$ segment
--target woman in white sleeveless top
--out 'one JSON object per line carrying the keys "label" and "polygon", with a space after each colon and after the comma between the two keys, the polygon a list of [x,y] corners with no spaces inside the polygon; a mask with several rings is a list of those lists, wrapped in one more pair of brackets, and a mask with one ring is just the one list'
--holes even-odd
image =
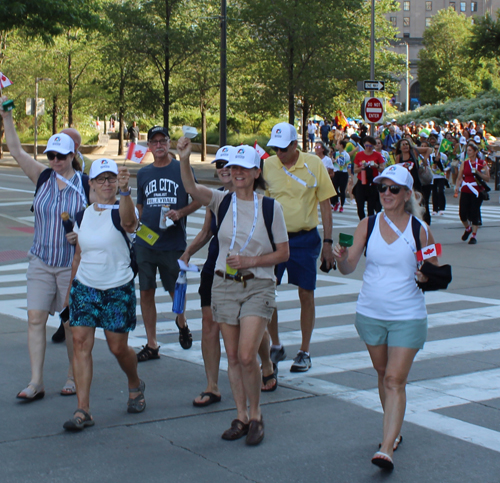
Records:
{"label": "woman in white sleeveless top", "polygon": [[[427,317],[424,295],[416,284],[415,277],[422,282],[428,281],[417,269],[416,246],[412,228],[412,217],[421,218],[423,212],[412,191],[413,179],[408,170],[401,165],[394,165],[385,169],[375,180],[384,212],[377,215],[370,237],[367,240],[368,218],[363,219],[355,230],[353,247],[349,249],[336,245],[334,253],[341,274],[349,274],[355,270],[366,246],[366,267],[357,306],[356,327],[361,339],[365,342],[378,377],[379,396],[384,410],[384,430],[382,443],[372,459],[372,463],[380,467],[391,470],[395,467],[392,459],[394,451],[402,440],[400,433],[406,406],[406,396],[405,389],[408,375],[414,359],[419,349],[423,348],[427,333]],[[420,221],[420,244],[423,248],[435,242],[426,224]],[[426,260],[437,265],[437,257]]]}

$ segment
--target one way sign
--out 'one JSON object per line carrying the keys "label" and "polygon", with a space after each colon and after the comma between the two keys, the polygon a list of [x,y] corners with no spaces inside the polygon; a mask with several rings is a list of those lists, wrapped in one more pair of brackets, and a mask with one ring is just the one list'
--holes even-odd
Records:
{"label": "one way sign", "polygon": [[363,82],[363,86],[365,91],[384,91],[385,89],[385,82],[383,81],[366,80]]}

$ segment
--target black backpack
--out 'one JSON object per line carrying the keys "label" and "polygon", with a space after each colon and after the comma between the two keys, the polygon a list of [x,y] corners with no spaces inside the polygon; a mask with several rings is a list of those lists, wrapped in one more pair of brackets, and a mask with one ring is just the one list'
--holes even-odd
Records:
{"label": "black backpack", "polygon": [[[48,181],[53,171],[53,168],[47,168],[41,173],[37,181],[34,196],[35,197],[38,191],[43,184]],[[82,173],[82,183],[87,200],[87,205],[89,201],[90,192],[89,179],[87,175]],[[32,212],[34,211],[33,204],[29,210]]]}
{"label": "black backpack", "polygon": [[[120,217],[119,210],[115,209],[111,209],[111,216],[113,224],[117,230],[121,233],[129,249],[131,262],[129,266],[133,269],[134,279],[138,272],[138,264],[136,258],[135,250],[133,245],[130,241],[126,232],[121,225],[121,221]],[[84,209],[76,214],[75,219],[75,223],[80,227],[85,211]],[[118,200],[114,205],[119,205]]]}
{"label": "black backpack", "polygon": [[[417,252],[421,250],[420,234],[420,230],[421,224],[420,220],[414,216],[412,216],[412,231],[414,239],[416,244],[416,248]],[[375,223],[377,215],[372,215],[368,217],[367,237],[365,247],[365,255],[366,257],[366,252],[368,241],[374,228]]]}
{"label": "black backpack", "polygon": [[[274,199],[269,197],[264,196],[262,202],[262,210],[265,224],[272,247],[273,251],[276,251],[276,246],[274,242],[274,238],[272,232],[272,226],[274,215]],[[224,197],[219,206],[217,217],[217,231],[219,231],[220,227],[225,216],[228,210],[231,200],[232,193],[227,193]]]}

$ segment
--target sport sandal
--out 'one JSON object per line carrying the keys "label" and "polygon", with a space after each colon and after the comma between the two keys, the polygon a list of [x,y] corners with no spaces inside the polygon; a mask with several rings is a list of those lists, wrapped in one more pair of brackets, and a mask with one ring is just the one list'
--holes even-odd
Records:
{"label": "sport sandal", "polygon": [[192,346],[192,335],[186,321],[186,325],[185,326],[181,328],[178,323],[178,317],[176,317],[175,322],[176,325],[179,330],[179,342],[182,348],[186,350],[190,349]]}
{"label": "sport sandal", "polygon": [[[95,422],[89,413],[82,409],[77,409],[74,413],[73,417],[64,423],[63,428],[69,431],[82,431],[85,427],[89,427],[94,426]],[[81,416],[79,415],[83,415],[83,419]]]}
{"label": "sport sandal", "polygon": [[127,404],[127,413],[141,413],[146,407],[146,403],[144,395],[145,385],[144,381],[140,380],[140,385],[136,388],[129,389],[129,394],[139,392],[139,394],[134,398],[129,398]]}
{"label": "sport sandal", "polygon": [[158,359],[160,358],[159,351],[160,346],[159,346],[155,349],[154,349],[150,347],[146,344],[137,354],[137,358],[138,362],[142,362],[154,359]]}

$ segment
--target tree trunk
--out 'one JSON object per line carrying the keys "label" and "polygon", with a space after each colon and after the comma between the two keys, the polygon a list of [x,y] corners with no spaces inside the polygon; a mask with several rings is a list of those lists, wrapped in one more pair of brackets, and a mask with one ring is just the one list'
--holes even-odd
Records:
{"label": "tree trunk", "polygon": [[295,114],[294,89],[294,53],[293,38],[291,34],[289,34],[288,39],[288,103],[288,113],[289,117],[288,122],[294,126]]}
{"label": "tree trunk", "polygon": [[73,127],[73,91],[72,68],[72,61],[71,52],[68,55],[68,127]]}
{"label": "tree trunk", "polygon": [[58,103],[58,96],[54,94],[53,98],[52,119],[52,133],[55,134],[58,132],[57,125]]}
{"label": "tree trunk", "polygon": [[123,153],[123,148],[124,132],[123,128],[124,124],[124,109],[122,105],[120,105],[119,110],[118,116],[119,120],[119,136],[118,151],[117,155],[122,155]]}
{"label": "tree trunk", "polygon": [[107,134],[107,118],[105,114],[104,116],[104,127],[103,134]]}
{"label": "tree trunk", "polygon": [[205,105],[202,101],[201,104],[201,109],[202,131],[201,152],[201,161],[206,161],[207,149],[206,136],[207,132],[206,127],[206,109]]}
{"label": "tree trunk", "polygon": [[119,100],[119,136],[118,151],[118,155],[123,155],[123,148],[124,132],[123,128],[124,124],[123,123],[125,107],[125,79],[126,73],[123,65],[120,70],[120,77]]}
{"label": "tree trunk", "polygon": [[163,107],[164,127],[169,131],[169,114],[170,100],[169,96],[170,92],[169,90],[170,68],[170,39],[169,34],[171,11],[172,11],[171,0],[166,0],[165,4],[166,10],[166,23],[165,46],[165,65],[164,88],[164,103]]}

